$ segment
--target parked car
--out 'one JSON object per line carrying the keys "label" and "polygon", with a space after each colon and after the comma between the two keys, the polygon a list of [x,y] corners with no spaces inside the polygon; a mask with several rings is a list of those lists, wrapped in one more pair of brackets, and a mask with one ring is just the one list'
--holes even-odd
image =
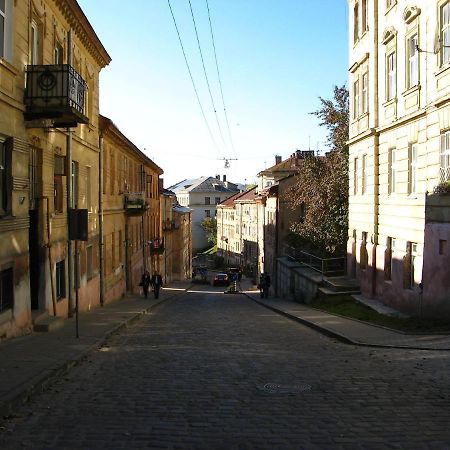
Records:
{"label": "parked car", "polygon": [[213,285],[216,286],[229,286],[230,281],[229,280],[228,274],[224,273],[218,273],[214,276]]}
{"label": "parked car", "polygon": [[192,282],[195,283],[202,283],[206,284],[208,283],[207,274],[207,269],[208,268],[204,267],[193,268],[192,278]]}

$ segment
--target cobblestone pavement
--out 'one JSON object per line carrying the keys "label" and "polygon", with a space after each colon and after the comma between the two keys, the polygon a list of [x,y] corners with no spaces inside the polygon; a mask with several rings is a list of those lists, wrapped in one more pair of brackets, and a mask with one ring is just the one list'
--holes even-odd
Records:
{"label": "cobblestone pavement", "polygon": [[0,425],[0,449],[122,449],[314,449],[450,449],[450,353],[392,349],[373,349],[342,344],[258,305],[242,295],[225,295],[210,287],[200,287],[173,300],[169,300],[131,327],[111,338],[108,343],[72,370],[49,390],[33,397],[31,401]]}

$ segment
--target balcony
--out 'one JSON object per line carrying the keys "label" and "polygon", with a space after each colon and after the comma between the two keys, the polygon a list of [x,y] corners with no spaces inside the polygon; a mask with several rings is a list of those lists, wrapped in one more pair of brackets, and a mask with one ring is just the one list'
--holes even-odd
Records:
{"label": "balcony", "polygon": [[164,239],[162,238],[156,238],[151,241],[149,241],[149,246],[150,254],[154,255],[157,254],[163,254],[164,252]]}
{"label": "balcony", "polygon": [[88,118],[84,115],[87,85],[81,76],[68,64],[61,65],[31,65],[26,67],[26,81],[25,100],[26,110],[24,115],[29,127],[76,127],[78,123],[88,124]]}
{"label": "balcony", "polygon": [[125,195],[125,204],[124,206],[127,214],[134,215],[141,215],[147,210],[149,206],[145,199],[145,192],[139,192],[137,193],[129,193]]}

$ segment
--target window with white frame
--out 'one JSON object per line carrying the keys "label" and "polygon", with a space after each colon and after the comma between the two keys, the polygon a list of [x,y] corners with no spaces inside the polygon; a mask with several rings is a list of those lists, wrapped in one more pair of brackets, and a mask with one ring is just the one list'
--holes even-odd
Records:
{"label": "window with white frame", "polygon": [[388,176],[389,190],[389,194],[392,194],[396,192],[396,159],[396,149],[392,147],[389,151],[389,163]]}
{"label": "window with white frame", "polygon": [[361,3],[361,27],[362,33],[366,32],[368,29],[368,25],[367,6],[367,0],[362,0]]}
{"label": "window with white frame", "polygon": [[391,100],[395,98],[397,93],[397,88],[396,59],[396,51],[389,53],[386,57],[386,99],[387,101]]}
{"label": "window with white frame", "polygon": [[369,101],[368,92],[368,74],[366,71],[362,76],[362,113],[364,114],[368,112],[368,105]]}
{"label": "window with white frame", "polygon": [[354,20],[354,43],[356,43],[358,41],[359,37],[359,5],[357,1],[354,7],[354,12],[353,16]]}
{"label": "window with white frame", "polygon": [[12,63],[12,43],[13,29],[12,22],[13,0],[0,0],[0,58],[3,58]]}
{"label": "window with white frame", "polygon": [[440,139],[440,182],[444,182],[450,180],[450,130],[441,134]]}
{"label": "window with white frame", "polygon": [[361,186],[362,194],[365,194],[367,191],[367,154],[364,154],[362,157],[362,168],[361,173],[362,171],[361,178]]}
{"label": "window with white frame", "polygon": [[419,62],[418,41],[418,37],[416,33],[407,40],[407,56],[408,60],[407,75],[407,87],[409,88],[415,86],[419,84]]}
{"label": "window with white frame", "polygon": [[211,214],[210,210],[205,210],[205,218],[210,218],[211,216]]}
{"label": "window with white frame", "polygon": [[356,156],[354,159],[354,195],[357,195],[358,193],[358,159]]}
{"label": "window with white frame", "polygon": [[409,149],[409,168],[408,172],[409,186],[409,194],[417,193],[417,186],[418,164],[418,144],[412,144]]}
{"label": "window with white frame", "polygon": [[360,100],[359,91],[359,80],[356,80],[353,84],[353,118],[358,118],[360,114],[359,111]]}
{"label": "window with white frame", "polygon": [[30,61],[32,65],[36,65],[41,63],[41,55],[40,48],[41,38],[40,25],[34,18],[31,23],[30,40],[31,61]]}
{"label": "window with white frame", "polygon": [[440,41],[442,46],[441,57],[441,64],[445,64],[450,62],[450,1],[447,1],[441,8],[440,21],[441,19],[441,32]]}

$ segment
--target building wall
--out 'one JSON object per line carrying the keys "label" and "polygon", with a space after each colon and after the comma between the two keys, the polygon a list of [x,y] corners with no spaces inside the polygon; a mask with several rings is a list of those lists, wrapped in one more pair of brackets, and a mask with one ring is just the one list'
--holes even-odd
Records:
{"label": "building wall", "polygon": [[[440,167],[441,137],[450,127],[450,63],[442,62],[443,48],[435,48],[436,25],[439,34],[442,8],[448,1],[416,1],[413,5],[403,0],[398,0],[387,10],[385,2],[368,2],[368,30],[359,33],[358,39],[354,39],[354,7],[358,4],[360,25],[362,1],[349,1],[350,23],[350,147],[349,151],[350,183],[348,262],[349,273],[358,277],[364,294],[382,299],[386,303],[411,313],[435,315],[442,309],[442,296],[435,291],[441,285],[443,292],[448,274],[440,271],[440,281],[430,274],[436,274],[432,258],[423,258],[439,246],[439,233],[434,233],[432,222],[427,227],[430,231],[426,233],[426,210],[427,196],[440,181]],[[369,76],[367,111],[363,107],[363,77],[366,72]],[[418,62],[417,84],[410,63],[414,66]],[[389,70],[393,54],[395,54],[395,71]],[[396,90],[391,89],[390,79],[396,79]],[[418,37],[417,46],[409,44],[414,36]],[[359,91],[356,97],[355,82],[359,82]]]}

